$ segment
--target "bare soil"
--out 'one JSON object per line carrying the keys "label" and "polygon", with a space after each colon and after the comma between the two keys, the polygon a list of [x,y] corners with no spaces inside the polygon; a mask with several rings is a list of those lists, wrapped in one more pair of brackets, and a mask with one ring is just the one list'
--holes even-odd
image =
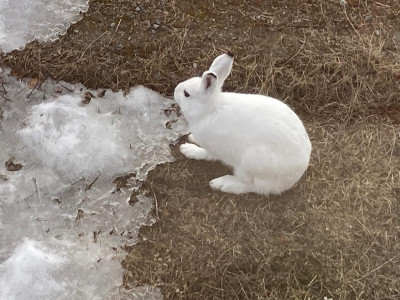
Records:
{"label": "bare soil", "polygon": [[395,0],[370,1],[350,0],[343,7],[337,0],[321,1],[264,0],[204,1],[155,1],[91,0],[89,12],[57,42],[46,45],[31,43],[22,51],[15,51],[2,57],[1,63],[11,67],[15,75],[43,80],[48,77],[73,82],[80,82],[91,88],[128,89],[137,84],[143,84],[170,97],[177,82],[202,73],[217,55],[227,49],[236,55],[233,73],[226,82],[225,89],[231,91],[267,94],[284,100],[299,114],[306,126],[313,144],[311,164],[306,174],[294,188],[280,196],[265,197],[253,194],[237,196],[211,191],[208,181],[231,171],[217,162],[194,161],[183,158],[174,144],[173,151],[177,161],[160,165],[150,172],[141,192],[155,197],[153,214],[157,221],[153,226],[141,228],[141,241],[131,249],[123,264],[126,271],[124,281],[127,288],[137,285],[150,284],[160,287],[165,299],[370,299],[400,299],[400,135],[400,3]]}

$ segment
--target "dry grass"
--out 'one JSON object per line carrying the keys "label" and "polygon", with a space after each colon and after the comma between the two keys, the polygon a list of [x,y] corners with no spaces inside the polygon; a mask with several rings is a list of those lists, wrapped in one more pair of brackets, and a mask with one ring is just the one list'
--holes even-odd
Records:
{"label": "dry grass", "polygon": [[[313,29],[298,38],[304,42],[298,46],[299,50],[294,55],[284,62],[280,62],[277,56],[274,60],[268,55],[258,57],[256,63],[250,63],[241,70],[243,76],[248,76],[246,80],[253,86],[253,91],[268,94],[274,94],[288,100],[293,107],[310,115],[342,122],[350,122],[354,119],[373,117],[374,118],[389,118],[391,122],[399,124],[400,120],[399,115],[400,83],[400,55],[382,50],[385,44],[381,36],[372,35],[368,41],[353,36],[327,40],[325,34]],[[250,77],[248,65],[255,67],[250,71],[256,75]],[[306,41],[308,36],[313,36],[314,40]],[[255,86],[253,77],[257,78]],[[277,48],[283,46],[278,44]]]}
{"label": "dry grass", "polygon": [[[216,55],[220,54],[223,49],[228,49],[237,55],[235,70],[225,86],[230,90],[270,94],[286,100],[296,109],[312,117],[330,118],[335,117],[341,122],[350,122],[353,118],[388,117],[392,123],[399,123],[400,79],[400,38],[393,38],[399,25],[400,4],[395,1],[376,2],[372,1],[350,1],[345,10],[335,1],[328,1],[323,4],[313,1],[295,3],[291,1],[276,3],[272,1],[234,1],[228,4],[221,1],[188,1],[183,2],[169,1],[137,1],[129,2],[116,0],[116,4],[100,0],[91,2],[90,8],[83,21],[69,28],[69,34],[61,38],[60,43],[42,46],[32,42],[23,52],[16,51],[4,57],[5,63],[13,68],[15,74],[43,79],[48,77],[81,83],[94,88],[107,87],[126,90],[137,84],[144,84],[167,95],[171,95],[176,84],[188,77],[201,74]],[[156,19],[162,24],[156,33],[151,32]],[[135,12],[138,4],[142,11]],[[211,2],[219,8],[212,9]],[[117,50],[117,45],[123,46],[121,50]]]}
{"label": "dry grass", "polygon": [[[237,55],[234,70],[224,87],[231,91],[269,94],[288,102],[306,123],[313,145],[312,160],[306,176],[290,191],[279,197],[265,197],[254,195],[234,196],[211,191],[207,183],[211,179],[230,171],[218,163],[185,160],[174,151],[178,158],[176,162],[161,165],[151,172],[142,190],[156,197],[154,215],[158,222],[141,230],[142,241],[132,248],[124,264],[126,270],[125,283],[126,287],[146,283],[160,287],[166,299],[322,299],[326,296],[335,299],[400,299],[400,244],[399,240],[400,224],[400,2],[393,0],[348,0],[345,9],[335,1],[250,0],[218,1],[151,1],[93,0],[88,13],[59,42],[48,45],[31,44],[22,52],[14,52],[3,57],[2,63],[12,67],[15,75],[43,79],[49,76],[71,82],[77,81],[94,88],[128,89],[137,84],[143,84],[170,96],[175,85],[188,77],[201,74],[216,55],[226,48]],[[161,26],[154,34],[149,26],[159,18]],[[142,12],[136,12],[136,5],[141,6]]]}
{"label": "dry grass", "polygon": [[207,181],[228,171],[218,164],[183,160],[160,166],[150,174],[146,189],[156,196],[158,223],[141,231],[143,242],[132,248],[124,266],[128,269],[127,280],[130,284],[150,283],[160,287],[167,299],[309,299],[321,299],[325,296],[335,299],[397,299],[400,295],[399,269],[400,265],[399,215],[400,193],[400,152],[398,130],[388,125],[368,125],[358,124],[349,128],[341,125],[309,126],[314,148],[311,165],[306,175],[294,189],[279,197],[266,198],[254,195],[234,196],[211,191],[207,185]]}

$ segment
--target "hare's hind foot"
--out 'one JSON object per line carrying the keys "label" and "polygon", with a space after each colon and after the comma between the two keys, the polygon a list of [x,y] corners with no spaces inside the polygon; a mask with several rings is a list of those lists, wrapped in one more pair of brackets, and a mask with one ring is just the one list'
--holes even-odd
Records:
{"label": "hare's hind foot", "polygon": [[195,144],[185,143],[180,146],[180,151],[182,154],[188,158],[192,159],[201,160],[213,160],[212,156],[209,154],[207,150],[196,145]]}
{"label": "hare's hind foot", "polygon": [[214,179],[210,181],[210,187],[216,190],[219,190],[223,192],[237,194],[241,194],[246,193],[255,192],[255,187],[256,186],[247,184],[240,180],[238,177],[230,175],[224,175],[226,176],[219,177]]}

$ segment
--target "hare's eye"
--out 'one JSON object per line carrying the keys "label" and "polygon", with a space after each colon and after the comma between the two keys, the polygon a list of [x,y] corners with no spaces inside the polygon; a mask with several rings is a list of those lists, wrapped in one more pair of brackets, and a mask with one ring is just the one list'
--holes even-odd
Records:
{"label": "hare's eye", "polygon": [[185,89],[184,92],[185,97],[189,97],[190,95]]}

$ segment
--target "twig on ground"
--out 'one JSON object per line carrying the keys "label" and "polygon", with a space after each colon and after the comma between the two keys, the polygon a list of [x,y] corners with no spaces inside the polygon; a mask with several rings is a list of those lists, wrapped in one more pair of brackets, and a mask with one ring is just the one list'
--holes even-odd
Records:
{"label": "twig on ground", "polygon": [[31,95],[37,88],[41,83],[39,85],[39,80],[31,91],[26,97],[28,99],[29,99]]}
{"label": "twig on ground", "polygon": [[89,48],[99,39],[107,33],[107,32],[108,31],[104,32],[90,43],[85,49],[81,55],[79,59],[80,61],[84,55]]}
{"label": "twig on ground", "polygon": [[6,101],[10,101],[11,103],[11,101],[12,100],[5,96],[7,93],[7,91],[4,86],[3,80],[0,78],[1,87],[4,93],[5,94],[0,94],[0,96],[6,100]]}
{"label": "twig on ground", "polygon": [[354,281],[352,281],[348,283],[358,282],[368,276],[375,272],[384,266],[398,257],[400,255],[396,255],[394,256],[380,265],[375,268],[361,277],[353,280]]}
{"label": "twig on ground", "polygon": [[37,183],[36,178],[33,177],[32,179],[34,183],[35,187],[35,192],[38,200],[40,200],[39,191]]}
{"label": "twig on ground", "polygon": [[109,42],[108,45],[110,45],[116,34],[120,25],[122,19],[120,19],[114,32],[114,33]]}
{"label": "twig on ground", "polygon": [[62,87],[66,89],[71,92],[73,92],[75,91],[62,84],[60,84],[61,86]]}
{"label": "twig on ground", "polygon": [[100,172],[93,180],[90,184],[86,186],[85,190],[90,190],[92,186],[97,180],[101,174]]}

